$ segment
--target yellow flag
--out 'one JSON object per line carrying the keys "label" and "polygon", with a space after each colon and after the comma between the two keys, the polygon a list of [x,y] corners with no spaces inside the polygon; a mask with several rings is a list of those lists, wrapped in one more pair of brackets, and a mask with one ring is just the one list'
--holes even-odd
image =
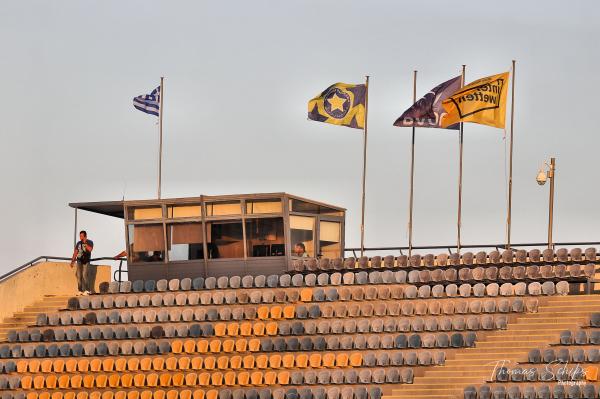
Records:
{"label": "yellow flag", "polygon": [[365,124],[366,85],[362,84],[352,85],[354,84],[337,83],[330,86],[317,96],[308,102],[308,118],[312,120],[350,127],[353,128],[363,129]]}
{"label": "yellow flag", "polygon": [[462,88],[443,101],[442,105],[447,114],[441,119],[441,126],[444,128],[459,122],[469,122],[487,125],[499,128],[505,128],[506,103],[508,88],[509,72],[499,74],[487,77],[477,80]]}

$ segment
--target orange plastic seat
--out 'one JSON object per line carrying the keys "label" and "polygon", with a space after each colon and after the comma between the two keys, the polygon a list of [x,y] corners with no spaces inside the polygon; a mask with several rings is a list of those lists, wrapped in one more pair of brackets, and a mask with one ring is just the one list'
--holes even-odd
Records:
{"label": "orange plastic seat", "polygon": [[114,363],[115,363],[113,358],[107,358],[102,361],[102,370],[105,372],[112,372],[114,368]]}
{"label": "orange plastic seat", "polygon": [[140,359],[136,357],[132,357],[134,358],[129,358],[127,362],[127,370],[130,371],[136,371],[139,369],[140,363]]}
{"label": "orange plastic seat", "polygon": [[127,359],[122,357],[118,358],[117,358],[115,362],[115,371],[121,372],[126,370],[127,368]]}
{"label": "orange plastic seat", "polygon": [[220,372],[216,372],[211,375],[211,384],[214,386],[221,386],[223,382],[223,374]]}
{"label": "orange plastic seat", "polygon": [[205,393],[205,398],[208,399],[218,399],[218,391],[213,389],[210,390]]}
{"label": "orange plastic seat", "polygon": [[360,367],[362,364],[362,354],[360,353],[352,353],[350,356],[350,366],[355,367]]}
{"label": "orange plastic seat", "polygon": [[195,356],[197,357],[192,358],[191,363],[191,369],[194,370],[201,370],[203,366],[203,358],[199,356]]}
{"label": "orange plastic seat", "polygon": [[65,363],[65,371],[71,373],[73,373],[77,371],[78,369],[78,361],[75,359],[68,359]]}
{"label": "orange plastic seat", "polygon": [[244,352],[247,350],[248,342],[245,338],[242,338],[235,340],[235,345],[233,350],[234,350],[237,352]]}
{"label": "orange plastic seat", "polygon": [[265,324],[262,322],[258,322],[253,325],[253,335],[256,336],[264,336],[265,332]]}
{"label": "orange plastic seat", "polygon": [[50,393],[46,391],[42,391],[44,392],[40,392],[38,396],[38,399],[50,399]]}
{"label": "orange plastic seat", "polygon": [[323,367],[325,367],[330,368],[335,367],[335,354],[331,353],[327,353],[323,355],[322,359],[322,363]]}
{"label": "orange plastic seat", "polygon": [[255,360],[255,367],[261,369],[266,369],[268,366],[268,356],[263,354],[259,355],[258,355]]}
{"label": "orange plastic seat", "polygon": [[101,399],[113,399],[114,395],[113,391],[106,391],[102,393]]}
{"label": "orange plastic seat", "polygon": [[32,388],[33,382],[33,377],[29,375],[28,375],[21,377],[21,388],[25,390],[28,390]]}
{"label": "orange plastic seat", "polygon": [[272,385],[276,383],[277,375],[278,374],[274,371],[268,371],[264,373],[264,384],[268,385]]}
{"label": "orange plastic seat", "polygon": [[278,333],[278,327],[277,322],[270,322],[266,324],[266,334],[270,336],[277,335]]}
{"label": "orange plastic seat", "polygon": [[277,305],[270,308],[270,317],[273,319],[277,320],[282,318],[282,310],[281,306]]}
{"label": "orange plastic seat", "polygon": [[171,352],[177,354],[182,352],[183,348],[183,343],[180,339],[176,339],[171,342]]}
{"label": "orange plastic seat", "polygon": [[184,374],[180,372],[173,374],[171,384],[176,387],[179,387],[183,385],[184,383]]}
{"label": "orange plastic seat", "polygon": [[171,381],[172,377],[170,373],[163,373],[159,375],[159,386],[163,387],[167,387],[171,386]]}
{"label": "orange plastic seat", "polygon": [[114,399],[126,399],[127,395],[127,392],[125,391],[116,391],[114,395]]}
{"label": "orange plastic seat", "polygon": [[158,385],[158,381],[159,377],[157,373],[150,373],[146,375],[146,385],[149,387],[155,387]]}
{"label": "orange plastic seat", "polygon": [[197,390],[194,390],[192,395],[192,399],[204,399],[205,395],[205,394],[204,390],[199,389],[195,389]]}
{"label": "orange plastic seat", "polygon": [[51,389],[55,389],[57,385],[57,377],[53,374],[46,376],[45,382],[46,388]]}
{"label": "orange plastic seat", "polygon": [[187,386],[195,386],[197,382],[198,376],[198,374],[194,372],[190,372],[185,375],[185,379],[184,384]]}
{"label": "orange plastic seat", "polygon": [[322,366],[322,358],[321,354],[317,353],[313,354],[311,354],[309,358],[309,364],[311,368],[321,368]]}
{"label": "orange plastic seat", "polygon": [[166,394],[164,390],[158,389],[154,390],[153,391],[153,399],[165,399]]}
{"label": "orange plastic seat", "polygon": [[216,364],[216,360],[215,357],[211,356],[209,356],[204,358],[204,369],[207,370],[212,370],[214,369]]}
{"label": "orange plastic seat", "polygon": [[178,397],[178,391],[174,390],[170,390],[166,392],[166,399],[177,399]]}
{"label": "orange plastic seat", "polygon": [[295,361],[297,369],[298,368],[306,368],[308,365],[308,355],[304,354],[300,354],[296,357]]}
{"label": "orange plastic seat", "polygon": [[585,373],[585,377],[587,381],[594,381],[592,382],[598,381],[598,366],[594,366],[590,365],[584,369]]}
{"label": "orange plastic seat", "polygon": [[250,376],[249,372],[245,371],[244,371],[237,373],[237,381],[239,385],[244,386],[249,386]]}
{"label": "orange plastic seat", "polygon": [[212,353],[216,353],[220,352],[221,348],[221,341],[215,339],[210,342],[210,352]]}
{"label": "orange plastic seat", "polygon": [[283,317],[286,319],[291,319],[295,317],[295,306],[293,305],[285,305],[283,309]]}
{"label": "orange plastic seat", "polygon": [[223,370],[223,369],[227,369],[229,366],[229,358],[226,356],[219,356],[217,359],[217,368]]}
{"label": "orange plastic seat", "polygon": [[143,373],[136,373],[133,377],[133,386],[137,387],[137,388],[146,386],[145,383],[146,379],[146,375]]}
{"label": "orange plastic seat", "polygon": [[226,353],[230,353],[234,351],[234,349],[235,341],[232,339],[227,339],[222,342],[222,351]]}
{"label": "orange plastic seat", "polygon": [[190,354],[195,353],[196,348],[196,344],[194,340],[190,339],[189,339],[185,341],[183,346],[184,348],[184,352]]}
{"label": "orange plastic seat", "polygon": [[[165,359],[161,357],[157,357],[152,359],[148,358],[148,362],[143,362],[147,359],[142,359],[142,370],[149,370],[160,371],[164,369],[165,361]],[[148,363],[148,366],[144,366],[146,365],[143,363]]]}
{"label": "orange plastic seat", "polygon": [[91,391],[89,395],[89,399],[101,399],[101,392],[97,391]]}
{"label": "orange plastic seat", "polygon": [[109,376],[108,383],[109,387],[114,388],[116,388],[120,386],[120,375],[115,373]]}
{"label": "orange plastic seat", "polygon": [[287,371],[280,371],[277,375],[277,384],[282,385],[288,385],[289,383],[290,377],[290,373]]}
{"label": "orange plastic seat", "polygon": [[259,320],[265,320],[269,318],[269,310],[268,306],[259,306],[257,309],[257,316]]}
{"label": "orange plastic seat", "polygon": [[64,399],[76,399],[76,393],[74,392],[65,392],[63,396]]}
{"label": "orange plastic seat", "polygon": [[58,373],[63,373],[65,369],[65,361],[62,359],[56,359],[53,361],[49,360],[51,359],[47,359],[41,362],[41,368],[42,372],[46,373],[50,372],[51,368],[53,372]]}
{"label": "orange plastic seat", "polygon": [[36,373],[39,371],[40,367],[40,361],[36,359],[31,359],[33,360],[30,360],[27,367],[30,373]]}
{"label": "orange plastic seat", "polygon": [[200,373],[198,377],[198,385],[203,386],[209,386],[210,384],[210,373],[204,372],[205,373]]}
{"label": "orange plastic seat", "polygon": [[[77,375],[72,375],[70,379],[70,384],[71,388],[77,389],[81,388],[82,384],[82,379],[83,379],[82,375],[76,374]],[[79,399],[79,394],[77,396]]]}
{"label": "orange plastic seat", "polygon": [[69,387],[69,382],[70,378],[69,375],[62,375],[58,377],[58,387],[61,389],[68,389]]}
{"label": "orange plastic seat", "polygon": [[98,372],[101,371],[102,363],[101,359],[95,358],[90,361],[90,371],[94,372]]}
{"label": "orange plastic seat", "polygon": [[281,356],[277,354],[273,355],[272,354],[269,358],[269,368],[274,369],[279,369],[281,366]]}
{"label": "orange plastic seat", "polygon": [[292,354],[284,354],[282,358],[282,363],[284,368],[294,368],[295,366],[295,356]]}
{"label": "orange plastic seat", "polygon": [[[260,351],[260,340],[255,338],[254,339],[250,339],[248,342],[248,350],[251,352],[256,352]],[[238,352],[243,352],[245,351],[238,350]]]}
{"label": "orange plastic seat", "polygon": [[94,375],[92,374],[87,374],[83,376],[83,387],[86,388],[93,388],[94,386]]}
{"label": "orange plastic seat", "polygon": [[124,387],[128,388],[132,386],[133,382],[133,374],[129,373],[123,373],[121,376],[121,386]]}
{"label": "orange plastic seat", "polygon": [[84,358],[77,361],[77,370],[81,373],[85,373],[89,371],[89,360]]}
{"label": "orange plastic seat", "polygon": [[191,391],[186,389],[179,392],[179,399],[191,399],[192,397],[192,393]]}
{"label": "orange plastic seat", "polygon": [[165,369],[170,371],[178,369],[177,368],[177,358],[175,357],[168,357],[165,362]]}
{"label": "orange plastic seat", "polygon": [[226,335],[229,336],[234,337],[239,335],[239,329],[240,327],[238,323],[229,323],[227,326],[227,331]]}
{"label": "orange plastic seat", "polygon": [[250,374],[250,377],[251,385],[255,386],[264,384],[263,383],[263,373],[259,371],[255,371]]}
{"label": "orange plastic seat", "polygon": [[139,399],[139,391],[129,391],[127,394],[127,399]]}
{"label": "orange plastic seat", "polygon": [[336,355],[336,367],[347,367],[349,362],[349,358],[347,354],[345,353],[340,353]]}
{"label": "orange plastic seat", "polygon": [[305,302],[311,302],[312,300],[312,289],[310,288],[304,288],[300,290],[300,301]]}
{"label": "orange plastic seat", "polygon": [[207,353],[209,347],[209,343],[208,340],[204,339],[202,339],[197,341],[196,342],[196,351],[199,353]]}
{"label": "orange plastic seat", "polygon": [[59,391],[55,392],[53,392],[50,397],[52,399],[63,399],[63,392]]}
{"label": "orange plastic seat", "polygon": [[38,393],[36,392],[29,392],[26,397],[26,399],[38,399]]}
{"label": "orange plastic seat", "polygon": [[153,394],[152,391],[146,390],[145,390],[140,393],[140,399],[151,399],[153,398]]}
{"label": "orange plastic seat", "polygon": [[219,322],[221,323],[215,323],[214,328],[214,335],[217,337],[222,337],[226,335],[227,331],[227,327],[225,323]]}
{"label": "orange plastic seat", "polygon": [[108,380],[108,376],[105,374],[98,374],[95,379],[95,383],[97,388],[105,388],[107,384]]}
{"label": "orange plastic seat", "polygon": [[224,373],[224,384],[228,386],[232,386],[236,384],[236,373],[232,371],[231,371]]}
{"label": "orange plastic seat", "polygon": [[78,392],[76,398],[79,399],[88,399],[88,395],[89,396],[87,392],[83,391],[84,392]]}
{"label": "orange plastic seat", "polygon": [[242,322],[240,325],[240,335],[243,336],[252,336],[252,323],[248,322]]}
{"label": "orange plastic seat", "polygon": [[178,369],[181,370],[188,370],[190,366],[190,358],[187,356],[183,356],[178,359]]}
{"label": "orange plastic seat", "polygon": [[16,365],[17,373],[26,373],[28,368],[28,362],[25,360],[20,360],[16,362]]}
{"label": "orange plastic seat", "polygon": [[243,368],[246,369],[253,369],[255,364],[255,357],[252,355],[248,355],[243,357]]}

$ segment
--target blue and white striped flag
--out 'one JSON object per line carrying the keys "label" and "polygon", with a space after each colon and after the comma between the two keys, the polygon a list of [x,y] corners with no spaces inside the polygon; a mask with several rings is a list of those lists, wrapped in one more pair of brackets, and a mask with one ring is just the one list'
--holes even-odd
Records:
{"label": "blue and white striped flag", "polygon": [[148,95],[140,95],[133,98],[133,104],[135,108],[141,111],[152,115],[159,116],[160,108],[160,86],[155,89]]}

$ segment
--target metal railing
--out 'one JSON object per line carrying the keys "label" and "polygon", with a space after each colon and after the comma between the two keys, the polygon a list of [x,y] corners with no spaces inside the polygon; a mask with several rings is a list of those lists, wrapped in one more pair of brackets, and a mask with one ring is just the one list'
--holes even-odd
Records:
{"label": "metal railing", "polygon": [[[399,251],[400,255],[403,255],[403,251],[409,251],[409,246],[397,246],[391,247],[364,247],[365,252],[372,251]],[[493,248],[497,250],[506,249],[506,244],[475,244],[465,245],[461,244],[461,249],[474,248]],[[449,253],[457,249],[457,245],[436,245],[432,246],[413,246],[411,250],[440,249],[448,250]],[[596,245],[600,246],[600,242],[558,242],[553,244],[554,247],[559,246],[587,246]],[[520,247],[547,247],[548,243],[541,243],[525,243],[511,244],[511,249],[513,250]],[[357,258],[356,252],[360,252],[360,248],[345,248],[344,252],[351,252]]]}
{"label": "metal railing", "polygon": [[[31,267],[40,262],[55,261],[66,261],[70,262],[72,258],[70,257],[63,257],[43,255],[36,258],[24,264],[1,276],[0,277],[0,282],[1,282]],[[115,276],[118,271],[120,280],[122,272],[127,272],[127,270],[122,270],[122,265],[124,258],[99,257],[90,259],[90,262],[99,261],[120,261],[119,269],[115,271]]]}

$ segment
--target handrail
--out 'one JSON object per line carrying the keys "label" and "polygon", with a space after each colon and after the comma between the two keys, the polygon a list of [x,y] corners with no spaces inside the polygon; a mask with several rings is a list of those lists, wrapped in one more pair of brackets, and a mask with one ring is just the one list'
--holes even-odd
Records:
{"label": "handrail", "polygon": [[[401,255],[403,250],[409,250],[409,246],[396,246],[394,247],[372,247],[364,248],[364,251],[400,251]],[[506,248],[506,244],[476,244],[462,245],[461,243],[461,248],[497,248],[495,249]],[[412,246],[412,250],[429,249],[446,249],[451,253],[453,248],[457,248],[457,245],[435,245],[433,246]],[[600,245],[600,242],[559,242],[552,245],[557,246],[596,245]],[[511,249],[514,247],[543,247],[549,245],[546,241],[545,243],[527,243],[511,244]],[[356,252],[361,250],[359,248],[345,248],[344,252],[352,252],[356,257]]]}
{"label": "handrail", "polygon": [[[50,260],[54,261],[58,260],[65,261],[71,261],[72,257],[60,257],[56,256],[42,255],[24,264],[1,276],[0,277],[0,282],[1,282],[12,276],[17,274],[25,270],[41,261],[46,261],[46,262]],[[113,261],[120,260],[122,263],[123,258],[103,257],[99,257],[90,259],[90,262],[94,261],[105,260],[109,260]]]}

